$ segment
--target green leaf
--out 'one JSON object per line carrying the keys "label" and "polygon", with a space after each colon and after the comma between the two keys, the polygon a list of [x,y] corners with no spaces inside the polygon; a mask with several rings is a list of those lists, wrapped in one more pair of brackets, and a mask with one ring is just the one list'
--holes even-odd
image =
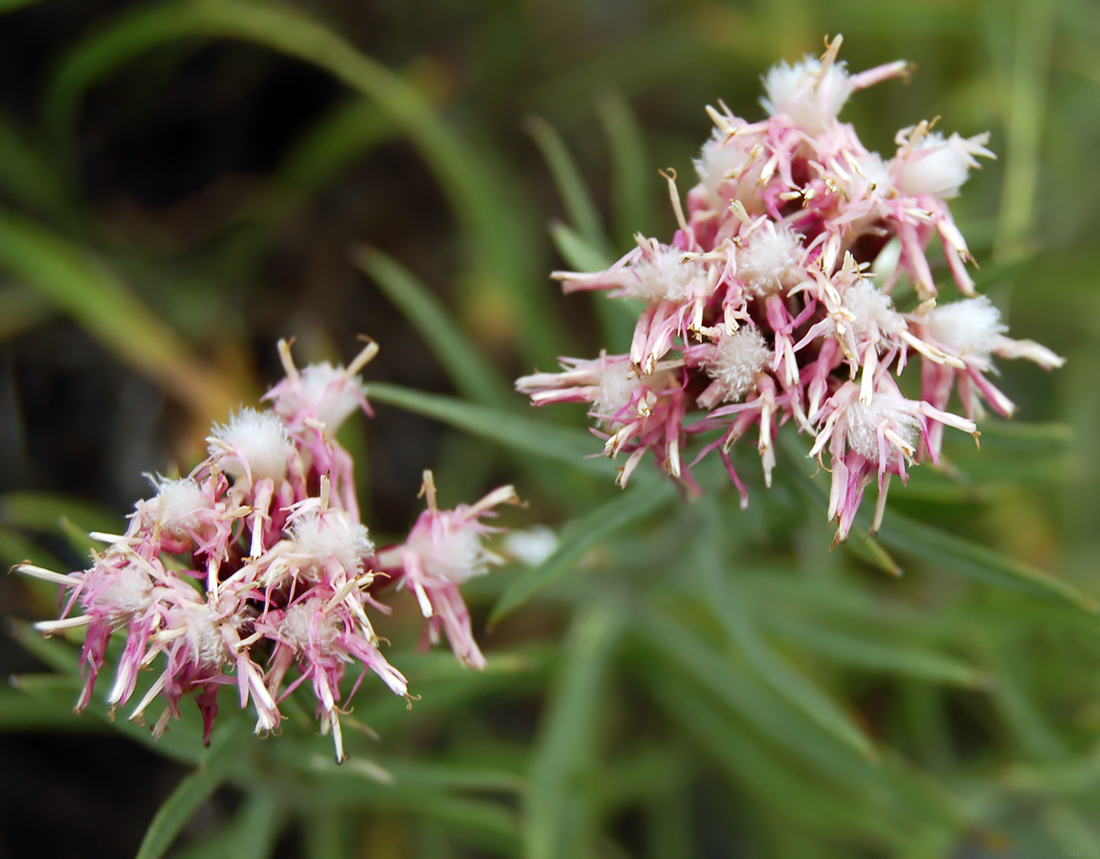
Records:
{"label": "green leaf", "polygon": [[84,530],[117,533],[125,524],[123,519],[100,506],[80,499],[47,493],[23,492],[13,492],[0,497],[0,524],[51,534],[62,533],[62,520],[68,520]]}
{"label": "green leaf", "polygon": [[649,190],[650,174],[642,133],[626,100],[618,92],[610,91],[596,99],[597,115],[607,138],[611,152],[616,237],[621,246],[629,246],[635,233],[640,231],[646,234],[651,222],[652,195]]}
{"label": "green leaf", "polygon": [[[553,222],[548,229],[556,249],[568,265],[576,271],[585,272],[599,271],[608,268],[612,262],[605,253],[593,245],[575,230],[559,222]],[[606,300],[606,296],[600,295],[598,297]]]}
{"label": "green leaf", "polygon": [[184,778],[158,811],[146,832],[136,859],[159,859],[171,846],[176,837],[198,808],[224,781],[240,755],[250,746],[248,729],[243,720],[238,720],[235,724],[223,726],[223,730],[216,732],[210,746],[200,760],[199,767],[192,773]]}
{"label": "green leaf", "polygon": [[497,367],[489,362],[462,331],[438,297],[409,271],[383,252],[364,246],[354,256],[355,264],[376,282],[381,289],[418,331],[429,349],[436,357],[462,394],[483,404],[500,408],[515,407],[517,399]]}
{"label": "green leaf", "polygon": [[589,855],[596,812],[592,798],[578,783],[585,773],[598,767],[598,721],[602,703],[603,678],[622,624],[622,608],[611,604],[596,604],[582,610],[575,619],[564,649],[564,665],[541,721],[532,761],[530,785],[526,800],[525,855],[531,859],[551,859]]}
{"label": "green leaf", "polygon": [[818,834],[850,839],[855,832],[898,850],[907,841],[903,828],[882,814],[870,812],[859,796],[851,791],[806,775],[779,758],[726,718],[720,710],[677,675],[657,672],[648,680],[647,687],[669,718],[702,746],[709,760],[713,760],[726,769],[743,789],[762,800],[765,806],[784,808],[788,824],[792,818],[799,821],[799,825]]}
{"label": "green leaf", "polygon": [[490,624],[494,624],[528,600],[536,593],[575,569],[577,563],[589,549],[619,530],[654,512],[678,497],[672,484],[668,482],[655,486],[646,485],[632,489],[597,508],[564,535],[554,552],[539,566],[529,570],[511,584],[499,600],[490,617]]}
{"label": "green leaf", "polygon": [[539,116],[529,116],[523,125],[537,144],[550,170],[573,227],[588,245],[604,256],[608,255],[607,242],[601,226],[599,213],[586,188],[583,179],[564,142],[551,125]]}
{"label": "green leaf", "polygon": [[763,682],[784,698],[835,739],[871,761],[878,757],[869,739],[831,697],[771,649],[758,633],[755,623],[746,610],[744,597],[738,592],[737,574],[727,569],[722,553],[724,545],[717,506],[713,503],[699,506],[706,523],[696,554],[708,608],[718,618],[729,638],[742,652],[748,664]]}
{"label": "green leaf", "polygon": [[813,654],[845,664],[874,671],[905,675],[940,683],[978,689],[988,688],[992,680],[991,675],[963,661],[938,652],[907,645],[896,645],[849,635],[807,624],[803,619],[793,619],[774,614],[767,617],[766,623],[785,639],[805,645]]}
{"label": "green leaf", "polygon": [[1044,571],[1007,557],[983,546],[907,518],[892,510],[887,514],[883,527],[878,536],[880,541],[890,548],[910,555],[933,567],[942,566],[955,572],[978,580],[1021,591],[1093,614],[1097,614],[1097,603],[1095,599],[1069,583],[1061,580]]}
{"label": "green leaf", "polygon": [[[941,566],[977,580],[1028,593],[1094,614],[1099,610],[1096,600],[1076,587],[1043,571],[1002,555],[988,548],[908,518],[889,508],[876,541],[891,549],[908,554],[931,566]],[[790,465],[784,472],[791,474],[807,496],[816,502],[822,502],[824,489],[806,475],[804,466],[797,461],[804,458],[799,441],[788,433],[780,433],[778,447]],[[866,530],[871,517],[866,507],[856,517],[857,526]]]}
{"label": "green leaf", "polygon": [[[601,342],[609,352],[625,352],[629,348],[638,318],[643,308],[637,300],[618,298],[611,299],[603,292],[598,291],[588,294],[600,324]],[[596,271],[608,268],[611,262],[606,255],[589,244],[586,240],[564,224],[552,223],[549,228],[552,241],[559,253],[570,267],[581,272]]]}
{"label": "green leaf", "polygon": [[204,417],[223,416],[239,399],[235,384],[196,361],[181,338],[135,296],[109,271],[91,259],[79,248],[30,219],[7,212],[0,230],[0,267],[35,289],[60,310],[69,314],[121,360]]}
{"label": "green leaf", "polygon": [[[614,474],[610,460],[588,458],[599,451],[591,436],[583,431],[566,429],[514,414],[491,409],[443,396],[424,393],[390,384],[372,382],[368,387],[368,395],[375,400],[435,419],[459,429],[504,445],[516,451],[571,466],[577,469],[607,476]],[[645,474],[636,474],[634,479],[646,480]]]}

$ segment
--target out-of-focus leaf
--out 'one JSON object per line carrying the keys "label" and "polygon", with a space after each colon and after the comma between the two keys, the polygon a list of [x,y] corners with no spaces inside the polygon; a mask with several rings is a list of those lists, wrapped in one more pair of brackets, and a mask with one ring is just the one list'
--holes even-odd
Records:
{"label": "out-of-focus leaf", "polygon": [[[596,446],[589,435],[582,431],[566,429],[510,413],[490,409],[443,396],[423,393],[387,383],[373,383],[368,386],[368,395],[378,401],[429,417],[475,435],[500,443],[517,451],[606,476],[614,474],[610,460],[590,458]],[[645,479],[645,474],[636,474],[635,478]]]}
{"label": "out-of-focus leaf", "polygon": [[590,243],[574,229],[559,222],[553,222],[549,228],[550,234],[556,248],[568,265],[577,271],[584,272],[593,272],[605,269],[612,263],[606,254]]}
{"label": "out-of-focus leaf", "polygon": [[706,523],[695,555],[708,607],[723,626],[731,642],[740,649],[749,665],[761,680],[839,742],[848,746],[866,758],[873,760],[877,755],[868,737],[826,692],[790,665],[762,639],[737,590],[737,578],[727,568],[722,555],[724,543],[716,504],[703,505],[701,511]]}
{"label": "out-of-focus leaf", "polygon": [[78,719],[74,717],[72,706],[79,692],[79,678],[71,675],[52,675],[23,675],[11,678],[10,687],[0,687],[0,731],[27,733],[42,731],[66,731],[99,730],[103,727],[96,720]]}
{"label": "out-of-focus leaf", "polygon": [[73,316],[92,335],[128,365],[163,388],[165,392],[205,418],[223,417],[240,398],[232,380],[199,363],[190,353],[186,344],[107,269],[93,261],[79,248],[30,219],[6,213],[0,233],[0,266],[48,299],[58,309]]}
{"label": "out-of-focus leaf", "polygon": [[611,154],[614,206],[615,238],[624,247],[628,247],[635,233],[641,231],[644,235],[651,223],[651,194],[648,189],[648,183],[657,179],[656,173],[650,177],[642,134],[627,101],[618,92],[608,91],[596,99],[597,115],[609,143]]}
{"label": "out-of-focus leaf", "polygon": [[907,518],[894,511],[889,511],[878,539],[892,549],[920,558],[924,563],[935,566],[940,565],[956,572],[979,580],[1030,593],[1093,614],[1097,612],[1096,600],[1073,585],[1038,569],[1002,555],[985,547]]}
{"label": "out-of-focus leaf", "polygon": [[[1098,610],[1096,600],[1073,585],[1057,578],[1046,572],[1002,555],[988,548],[908,518],[889,508],[877,537],[878,542],[890,549],[908,554],[932,566],[941,566],[972,578],[1029,593],[1093,614]],[[790,464],[788,470],[809,498],[821,502],[821,491],[796,462],[800,457],[800,444],[791,434],[780,433],[778,447]],[[866,530],[870,521],[870,512],[865,508],[856,518],[857,525]]]}
{"label": "out-of-focus leaf", "polygon": [[222,784],[238,757],[250,747],[248,730],[242,719],[215,734],[210,745],[200,759],[199,767],[182,781],[159,809],[146,832],[136,859],[159,859],[171,846],[176,837],[197,809]]}
{"label": "out-of-focus leaf", "polygon": [[911,676],[939,683],[980,689],[989,686],[992,678],[989,674],[965,662],[937,652],[911,646],[890,644],[857,637],[807,624],[803,619],[795,620],[776,615],[767,617],[767,624],[786,639],[803,644],[813,653],[845,664],[870,670]]}
{"label": "out-of-focus leaf", "polygon": [[599,213],[586,188],[583,179],[564,142],[551,125],[539,116],[530,116],[525,123],[525,127],[538,146],[550,170],[572,226],[588,245],[604,256],[608,254],[607,243],[600,221]]}
{"label": "out-of-focus leaf", "polygon": [[164,42],[192,35],[246,40],[324,68],[352,88],[377,102],[409,136],[438,178],[469,238],[475,281],[515,312],[517,325],[523,333],[517,342],[530,364],[548,363],[569,340],[541,279],[532,268],[531,230],[522,215],[526,210],[513,199],[514,194],[493,163],[438,117],[424,97],[396,74],[354,49],[349,43],[296,10],[253,2],[226,3],[197,0],[129,11],[74,49],[57,73],[47,100],[47,118],[54,141],[71,141],[76,108],[84,93],[131,59]]}
{"label": "out-of-focus leaf", "polygon": [[52,534],[61,533],[62,520],[68,520],[84,530],[117,533],[124,525],[124,520],[104,508],[80,499],[47,493],[13,492],[0,497],[0,524]]}
{"label": "out-of-focus leaf", "polygon": [[584,609],[577,615],[565,647],[562,671],[543,716],[532,762],[530,787],[527,794],[524,839],[525,855],[533,859],[548,859],[591,855],[596,811],[594,800],[579,783],[585,771],[596,766],[598,721],[603,699],[601,692],[605,670],[622,625],[621,607],[600,603]]}
{"label": "out-of-focus leaf", "polygon": [[586,552],[602,540],[679,497],[670,482],[655,486],[636,487],[596,509],[565,534],[552,554],[540,565],[524,573],[509,586],[494,608],[490,618],[490,624],[495,623],[524,603],[541,590],[576,568],[576,564]]}
{"label": "out-of-focus leaf", "polygon": [[363,247],[354,255],[356,265],[376,282],[386,295],[419,332],[429,350],[434,354],[462,394],[486,405],[501,408],[514,407],[518,400],[496,367],[487,360],[457,324],[441,301],[407,269],[378,249]]}
{"label": "out-of-focus leaf", "polygon": [[222,825],[213,832],[179,850],[173,851],[172,859],[265,859],[272,855],[286,822],[281,805],[268,787],[258,787],[249,792],[241,808],[233,819]]}
{"label": "out-of-focus leaf", "polygon": [[[598,291],[590,294],[591,301],[600,324],[601,342],[608,351],[614,353],[626,351],[629,347],[640,310],[636,300],[618,298],[610,300],[605,293]],[[612,262],[603,254],[572,229],[562,223],[551,223],[550,234],[555,247],[569,266],[578,271],[586,272],[606,269]]]}
{"label": "out-of-focus leaf", "polygon": [[907,844],[906,832],[894,822],[877,813],[871,813],[851,793],[806,777],[766,751],[727,719],[715,706],[676,675],[656,673],[647,685],[668,717],[693,738],[746,790],[764,800],[767,805],[780,805],[804,827],[812,828],[818,834],[850,838],[855,831],[898,850]]}

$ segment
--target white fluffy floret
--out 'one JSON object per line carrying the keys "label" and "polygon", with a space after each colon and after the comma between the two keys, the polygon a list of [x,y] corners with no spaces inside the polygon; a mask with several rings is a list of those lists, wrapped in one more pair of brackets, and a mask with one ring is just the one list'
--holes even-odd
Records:
{"label": "white fluffy floret", "polygon": [[742,279],[749,291],[761,297],[781,292],[800,283],[805,277],[801,262],[804,256],[800,235],[785,227],[774,228],[769,221],[751,232],[736,257],[738,277]]}
{"label": "white fluffy floret", "polygon": [[629,405],[641,381],[637,372],[629,361],[607,362],[601,374],[592,411],[610,418],[619,413]]}
{"label": "white fluffy floret", "polygon": [[842,299],[844,306],[854,318],[850,323],[858,339],[868,334],[873,323],[882,334],[893,334],[902,328],[903,320],[893,309],[891,296],[877,289],[870,280],[861,277],[846,289]]}
{"label": "white fluffy floret", "polygon": [[621,285],[629,296],[652,304],[666,300],[684,302],[693,298],[697,289],[706,282],[706,270],[700,263],[683,259],[683,252],[674,248],[667,248],[660,251],[655,260],[644,257],[621,274]]}
{"label": "white fluffy floret", "polygon": [[205,605],[198,605],[182,610],[177,620],[184,625],[189,646],[196,662],[206,667],[215,667],[223,664],[229,660],[230,654],[219,628],[220,624],[226,621],[218,617],[212,607]]}
{"label": "white fluffy floret", "polygon": [[275,414],[246,407],[231,417],[228,424],[215,426],[210,439],[210,454],[219,460],[223,471],[235,478],[245,476],[245,462],[253,480],[268,478],[279,481],[285,476],[293,447],[285,426]]}
{"label": "white fluffy floret", "polygon": [[[856,400],[849,405],[845,416],[847,441],[850,447],[872,462],[880,463],[879,429],[888,430],[911,449],[915,446],[920,421],[907,406],[903,398],[876,392],[870,403],[865,404]],[[887,450],[896,447],[887,439]],[[896,459],[896,453],[890,453],[889,460]]]}
{"label": "white fluffy floret", "polygon": [[764,161],[746,168],[750,150],[744,137],[731,135],[716,128],[711,138],[702,147],[700,157],[693,161],[695,169],[713,204],[720,205],[735,199],[740,200],[750,212],[759,211],[762,205],[758,198],[751,192],[759,179]]}
{"label": "white fluffy floret", "polygon": [[958,196],[961,187],[967,179],[970,169],[980,166],[973,156],[995,157],[984,145],[989,139],[988,132],[965,140],[956,133],[945,139],[939,132],[929,132],[914,145],[906,149],[908,129],[903,129],[897,136],[903,150],[895,161],[898,187],[907,195],[927,194],[940,199],[950,199]]}
{"label": "white fluffy floret", "polygon": [[722,400],[728,402],[739,401],[754,387],[756,378],[771,359],[772,354],[759,330],[753,326],[743,326],[732,335],[723,337],[720,341],[713,357],[703,364],[709,377],[721,386]]}
{"label": "white fluffy floret", "polygon": [[151,500],[139,502],[138,507],[146,516],[161,523],[162,530],[172,535],[179,536],[200,525],[200,513],[209,507],[207,502],[197,481],[189,477],[174,479],[158,477],[152,480],[159,493]]}
{"label": "white fluffy floret", "polygon": [[328,431],[335,432],[346,419],[360,407],[363,394],[362,377],[350,377],[344,368],[332,366],[326,362],[305,367],[301,371],[300,387],[297,392],[298,396],[289,395],[276,401],[275,408],[278,413],[288,418],[297,413],[308,411],[324,424]]}
{"label": "white fluffy floret", "polygon": [[438,523],[443,526],[431,529],[416,529],[406,545],[406,550],[415,553],[419,558],[428,576],[454,584],[460,584],[473,577],[486,574],[490,564],[499,562],[498,557],[484,548],[482,544],[482,536],[476,528],[461,522],[453,523],[446,518]]}
{"label": "white fluffy floret", "polygon": [[765,95],[760,102],[770,115],[785,114],[795,123],[811,134],[822,133],[830,121],[836,118],[853,90],[844,62],[831,63],[826,73],[821,75],[821,61],[807,54],[804,59],[790,66],[784,61],[773,67],[763,78]]}
{"label": "white fluffy floret", "polygon": [[127,624],[131,616],[148,608],[150,606],[153,582],[147,572],[135,564],[127,562],[120,568],[111,568],[106,571],[106,583],[96,591],[91,602],[97,612],[104,612],[115,627]]}
{"label": "white fluffy floret", "polygon": [[352,522],[344,510],[330,508],[323,513],[318,510],[312,510],[294,519],[290,525],[294,546],[293,552],[308,560],[312,568],[322,571],[330,560],[335,560],[346,573],[353,575],[361,570],[364,558],[373,554],[374,546],[369,538],[367,528],[360,523]]}
{"label": "white fluffy floret", "polygon": [[1001,320],[1000,312],[985,295],[934,307],[928,314],[926,322],[930,336],[941,344],[952,348],[964,355],[987,359],[997,347],[1002,337],[1008,329]]}
{"label": "white fluffy floret", "polygon": [[340,634],[340,625],[336,614],[325,614],[322,610],[324,606],[322,599],[311,599],[291,605],[286,611],[285,617],[278,626],[278,632],[297,652],[311,645],[325,649],[330,647]]}

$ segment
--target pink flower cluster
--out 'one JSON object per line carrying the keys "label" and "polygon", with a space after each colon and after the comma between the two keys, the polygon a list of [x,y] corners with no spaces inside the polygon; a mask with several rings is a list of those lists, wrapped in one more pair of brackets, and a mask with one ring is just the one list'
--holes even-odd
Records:
{"label": "pink flower cluster", "polygon": [[370,413],[359,372],[378,351],[371,342],[346,369],[325,363],[296,369],[287,342],[278,344],[287,377],[268,392],[271,410],[242,409],[209,435],[209,457],[184,479],[155,479],[156,496],[138,502],[124,535],[92,535],[107,545],[89,569],[64,575],[26,564],[19,571],[67,588],[61,619],[38,624],[45,633],[86,626],[82,660],[86,680],[76,710],[88,706],[113,633],[124,632],[125,644],[108,699],[112,707],[126,704],[135,693],[139,672],[157,662],[159,674],[129,716],[138,720],[158,695],[167,705],[152,729],[158,737],[178,711],[181,697],[194,692],[209,742],[220,686],[236,684],[241,708],[253,702],[257,734],[279,728],[281,701],[307,680],[315,694],[322,733],[333,733],[338,762],[344,755],[339,716],[349,701],[342,699],[341,682],[349,665],[363,666],[348,699],[370,669],[396,694],[408,697],[407,679],[384,658],[369,613],[390,610],[372,596],[372,586],[389,583],[414,591],[434,641],[442,628],[461,663],[481,670],[486,662],[472,636],[470,618],[457,588],[500,560],[481,546],[490,529],[480,522],[499,504],[517,500],[512,487],[501,487],[474,505],[439,511],[430,472],[424,473],[428,505],[403,544],[376,551],[360,518],[354,490],[352,457],[335,439],[336,429],[358,408]]}
{"label": "pink flower cluster", "polygon": [[[554,402],[589,402],[606,455],[626,455],[618,480],[624,486],[647,451],[688,490],[696,491],[689,467],[715,450],[747,503],[745,489],[728,455],[732,445],[754,429],[766,479],[770,486],[777,426],[791,420],[814,440],[812,456],[827,456],[832,478],[829,513],[839,524],[838,539],[846,538],[867,486],[877,478],[879,499],[874,528],[879,525],[891,475],[906,479],[906,466],[924,459],[938,460],[944,426],[975,434],[982,401],[1007,418],[1014,406],[989,380],[993,356],[1031,359],[1048,370],[1064,361],[1037,343],[1009,339],[996,307],[975,292],[966,265],[971,256],[947,205],[986,150],[988,135],[944,137],[926,121],[898,132],[894,157],[886,159],[864,147],[851,126],[836,116],[852,92],[909,72],[901,60],[853,75],[836,58],[841,40],[838,36],[821,57],[776,66],[764,77],[766,119],[756,123],[707,107],[716,128],[695,163],[699,183],[688,192],[685,214],[672,176],[667,178],[679,227],[670,244],[638,235],[637,247],[605,271],[593,273],[556,272],[566,292],[598,290],[644,302],[629,354],[562,360],[562,372],[523,376],[516,385],[538,405]],[[938,305],[929,254],[933,239],[964,299]],[[890,372],[900,376],[914,352],[922,362],[919,399],[905,397]],[[904,276],[917,294],[908,313],[895,306],[891,293]],[[965,417],[947,411],[952,393],[957,391]],[[698,436],[700,450],[685,464],[684,449]]]}

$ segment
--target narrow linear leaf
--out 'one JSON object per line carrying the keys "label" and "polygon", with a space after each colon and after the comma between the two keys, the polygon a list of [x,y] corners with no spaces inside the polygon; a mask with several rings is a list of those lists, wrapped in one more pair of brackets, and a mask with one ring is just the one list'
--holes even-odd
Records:
{"label": "narrow linear leaf", "polygon": [[419,332],[429,350],[434,354],[462,394],[483,404],[500,408],[514,407],[517,399],[498,369],[486,359],[460,328],[440,299],[408,270],[386,254],[374,248],[363,247],[354,254],[355,264],[375,282]]}
{"label": "narrow linear leaf", "polygon": [[890,548],[913,556],[932,566],[941,566],[974,579],[1021,591],[1076,608],[1090,614],[1096,614],[1098,609],[1096,600],[1071,584],[1061,580],[1044,571],[1007,557],[983,546],[907,518],[891,510],[879,535],[880,541]]}
{"label": "narrow linear leaf", "polygon": [[155,382],[169,395],[177,399],[203,417],[222,417],[238,401],[239,395],[232,381],[196,361],[181,338],[124,286],[114,275],[88,258],[80,249],[36,222],[9,212],[5,214],[0,231],[0,266],[40,293],[60,310],[71,315],[108,349],[138,372]]}
{"label": "narrow linear leaf", "polygon": [[494,624],[528,600],[536,593],[576,569],[576,564],[589,549],[616,532],[676,499],[677,495],[673,486],[669,482],[655,486],[637,487],[606,503],[596,509],[565,534],[555,551],[539,566],[528,571],[510,585],[493,609],[489,622]]}
{"label": "narrow linear leaf", "polygon": [[[806,451],[791,432],[781,432],[778,437],[779,442],[777,446],[787,466],[781,473],[787,479],[791,480],[802,495],[821,511],[828,511],[828,489],[820,482],[810,477],[805,471]],[[843,549],[862,561],[892,576],[901,575],[901,567],[884,548],[877,538],[868,534],[870,518],[865,512],[857,520],[863,529],[863,536],[857,536],[854,529],[848,540],[841,544]]]}
{"label": "narrow linear leaf", "polygon": [[146,832],[136,859],[159,859],[171,846],[176,837],[197,809],[224,781],[238,758],[249,746],[249,732],[242,719],[215,734],[210,746],[203,756],[197,769],[182,781],[159,809]]}
{"label": "narrow linear leaf", "polygon": [[23,492],[13,492],[0,496],[0,524],[53,534],[61,533],[63,520],[69,520],[85,530],[113,533],[124,526],[124,520],[103,507],[80,499],[47,493]]}
{"label": "narrow linear leaf", "polygon": [[784,638],[804,645],[814,653],[841,663],[870,670],[910,676],[938,683],[978,689],[988,688],[992,680],[989,674],[963,661],[937,652],[906,645],[898,645],[869,640],[806,624],[803,620],[796,620],[776,615],[768,618],[768,625]]}
{"label": "narrow linear leaf", "polygon": [[862,831],[897,850],[907,843],[902,826],[878,813],[870,813],[857,794],[833,784],[825,784],[798,771],[744,734],[740,726],[730,723],[723,713],[702,695],[678,677],[655,672],[646,686],[666,715],[691,737],[748,792],[763,799],[767,804],[782,807],[803,826],[819,835],[849,836],[852,831]]}
{"label": "narrow linear leaf", "polygon": [[[625,352],[629,347],[641,309],[630,299],[610,299],[602,292],[592,292],[589,297],[600,325],[601,342],[610,352]],[[607,256],[587,242],[583,237],[564,224],[552,223],[549,228],[552,241],[568,266],[579,271],[598,271],[607,268],[611,263]]]}
{"label": "narrow linear leaf", "polygon": [[756,672],[748,673],[728,655],[716,650],[680,622],[672,620],[666,613],[651,607],[641,618],[637,629],[664,657],[721,701],[791,752],[842,778],[864,782],[873,771],[867,752],[869,745],[865,738],[857,743],[843,742],[816,723],[803,711],[764,685]]}
{"label": "narrow linear leaf", "polygon": [[593,248],[604,256],[608,254],[607,243],[601,226],[599,213],[586,188],[580,173],[563,140],[553,127],[541,117],[531,116],[524,122],[524,127],[534,140],[549,167],[559,194],[565,206],[568,218],[578,234]]}
{"label": "narrow linear leaf", "polygon": [[641,131],[627,101],[618,92],[610,91],[596,99],[597,115],[610,145],[614,194],[615,234],[618,241],[625,247],[637,231],[646,232],[651,222],[651,207],[652,195],[649,190],[650,184],[656,177],[650,175]]}
{"label": "narrow linear leaf", "polygon": [[[1071,584],[1039,569],[1007,557],[986,547],[908,518],[893,509],[889,509],[876,539],[882,546],[911,555],[932,566],[941,566],[977,580],[1024,592],[1079,609],[1093,616],[1099,610],[1097,600]],[[823,504],[823,489],[807,476],[796,461],[802,457],[799,442],[789,434],[780,433],[778,446],[791,466],[784,471],[793,475],[808,498]],[[865,509],[856,516],[857,524],[865,530],[870,521],[870,513]]]}
{"label": "narrow linear leaf", "polygon": [[[441,395],[428,394],[386,383],[373,383],[368,386],[368,395],[375,400],[426,416],[475,435],[497,442],[517,451],[572,466],[576,469],[604,475],[614,474],[609,460],[592,458],[595,446],[591,436],[582,431],[553,426],[533,419],[472,404]],[[640,473],[633,478],[645,480],[647,475]]]}
{"label": "narrow linear leaf", "polygon": [[602,703],[601,688],[606,667],[622,625],[621,608],[607,604],[596,604],[581,611],[574,621],[565,649],[562,671],[542,720],[532,762],[530,786],[526,802],[525,855],[531,859],[549,859],[587,855],[595,819],[594,801],[576,783],[586,770],[596,768],[598,718]]}
{"label": "narrow linear leaf", "polygon": [[876,759],[877,755],[869,739],[846,712],[824,691],[775,652],[760,635],[753,619],[747,610],[745,598],[738,591],[739,579],[726,568],[723,555],[725,544],[717,506],[712,503],[700,507],[706,524],[696,553],[708,606],[725,630],[731,643],[740,649],[746,661],[763,683],[798,709],[833,738],[870,760]]}
{"label": "narrow linear leaf", "polygon": [[[577,271],[586,272],[600,271],[609,267],[612,261],[605,253],[593,245],[574,229],[559,222],[553,222],[549,228],[551,238],[558,252],[569,266]],[[596,297],[606,300],[605,296],[601,294]]]}

